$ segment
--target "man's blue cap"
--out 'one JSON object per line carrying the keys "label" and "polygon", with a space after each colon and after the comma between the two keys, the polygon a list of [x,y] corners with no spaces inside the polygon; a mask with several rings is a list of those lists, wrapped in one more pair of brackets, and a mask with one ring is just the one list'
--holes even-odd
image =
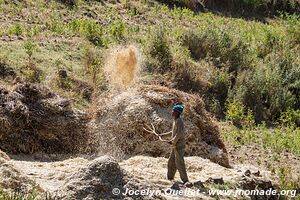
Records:
{"label": "man's blue cap", "polygon": [[184,106],[180,104],[175,104],[177,105],[173,106],[173,111],[175,111],[181,114],[183,112],[184,108]]}

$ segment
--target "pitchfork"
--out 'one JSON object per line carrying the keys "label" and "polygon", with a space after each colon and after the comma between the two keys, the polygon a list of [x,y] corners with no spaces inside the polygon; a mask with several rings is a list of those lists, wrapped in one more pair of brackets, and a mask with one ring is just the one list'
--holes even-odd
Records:
{"label": "pitchfork", "polygon": [[156,132],[155,125],[154,127],[153,123],[151,123],[152,128],[147,125],[146,125],[148,129],[147,130],[144,126],[143,128],[146,132],[151,133],[157,136],[159,139],[161,141],[170,143],[171,142],[175,139],[176,136],[175,135],[172,139],[168,140],[162,139],[162,137],[160,136],[168,135],[173,132],[171,131],[161,134],[159,134]]}

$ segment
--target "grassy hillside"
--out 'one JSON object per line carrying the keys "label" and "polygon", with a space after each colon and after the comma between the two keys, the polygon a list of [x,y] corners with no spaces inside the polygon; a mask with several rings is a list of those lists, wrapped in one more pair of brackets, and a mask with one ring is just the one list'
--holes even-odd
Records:
{"label": "grassy hillside", "polygon": [[[289,171],[289,165],[299,165],[299,141],[300,107],[300,26],[299,1],[236,0],[231,4],[222,5],[214,1],[202,1],[202,5],[191,0],[148,1],[110,0],[105,1],[47,0],[0,0],[0,84],[13,85],[17,76],[26,81],[39,82],[47,85],[62,95],[72,99],[75,106],[81,109],[89,108],[92,102],[92,96],[107,89],[103,68],[108,52],[120,45],[134,44],[139,49],[143,59],[142,81],[160,84],[199,94],[205,98],[207,108],[221,121],[225,120],[239,128],[221,124],[223,137],[227,141],[229,146],[234,146],[239,150],[243,146],[255,144],[255,147],[277,152],[287,152],[296,157],[296,161],[290,163],[283,159],[272,171],[281,175],[282,188],[296,188],[300,178],[296,175],[290,178],[290,174],[298,174],[300,168],[296,166]],[[272,156],[267,162],[271,165],[274,161]],[[63,75],[67,71],[67,78]]]}
{"label": "grassy hillside", "polygon": [[[1,8],[1,39],[1,61],[16,69],[19,74],[23,65],[32,65],[42,70],[41,82],[52,82],[51,77],[60,68],[64,68],[71,72],[75,78],[84,79],[89,75],[94,77],[92,85],[98,87],[103,82],[101,73],[106,49],[119,45],[134,43],[139,47],[144,57],[144,64],[146,73],[154,74],[158,73],[166,76],[161,78],[172,82],[174,86],[184,90],[198,92],[206,97],[208,108],[220,118],[224,118],[226,109],[233,102],[239,101],[253,112],[256,122],[267,121],[276,121],[284,111],[299,109],[299,79],[300,75],[299,64],[300,19],[298,15],[282,15],[265,23],[234,18],[223,17],[210,13],[194,12],[188,9],[179,7],[172,8],[154,1],[106,1],[102,2],[92,1],[86,2],[78,1],[73,5],[72,0],[65,3],[53,1],[7,1],[1,0]],[[23,72],[22,76],[31,76],[32,72]]]}

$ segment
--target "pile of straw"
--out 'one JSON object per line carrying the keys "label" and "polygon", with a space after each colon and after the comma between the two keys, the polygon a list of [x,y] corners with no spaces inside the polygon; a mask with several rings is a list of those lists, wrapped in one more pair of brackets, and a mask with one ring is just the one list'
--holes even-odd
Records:
{"label": "pile of straw", "polygon": [[153,134],[147,132],[143,128],[153,123],[159,133],[170,131],[172,126],[171,107],[177,102],[184,103],[185,109],[183,116],[186,128],[186,140],[187,138],[186,153],[187,156],[200,156],[211,160],[224,166],[229,166],[227,154],[225,147],[220,138],[218,128],[213,119],[205,109],[204,102],[199,96],[160,86],[152,85],[141,85],[117,94],[106,94],[99,98],[94,119],[91,123],[98,137],[99,144],[98,144],[100,152],[122,158],[141,154],[153,156],[168,156],[171,148],[170,145],[161,141]]}
{"label": "pile of straw", "polygon": [[39,85],[31,84],[25,83],[27,84],[19,84],[14,87],[9,89],[3,86],[0,87],[0,141],[1,149],[10,153],[32,153],[36,152],[57,153],[75,153],[85,150],[88,137],[86,126],[88,119],[84,113],[72,109],[69,101],[60,97],[47,88]]}

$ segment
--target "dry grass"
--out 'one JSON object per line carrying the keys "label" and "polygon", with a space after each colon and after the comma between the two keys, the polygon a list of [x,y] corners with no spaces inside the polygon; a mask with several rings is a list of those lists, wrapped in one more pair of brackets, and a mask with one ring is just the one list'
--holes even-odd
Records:
{"label": "dry grass", "polygon": [[84,113],[72,109],[70,101],[60,97],[47,88],[39,85],[31,84],[19,84],[9,89],[2,86],[0,89],[0,117],[2,126],[0,128],[0,139],[1,147],[4,151],[12,153],[24,153],[43,152],[52,153],[56,152],[67,153],[71,152],[74,153],[86,150],[87,141],[89,141],[86,126],[88,118]]}
{"label": "dry grass", "polygon": [[160,86],[150,85],[141,85],[136,88],[132,88],[118,94],[114,93],[110,93],[99,97],[95,116],[95,120],[92,124],[99,139],[99,150],[101,153],[108,154],[121,158],[129,156],[142,154],[154,156],[168,156],[171,146],[159,140],[154,135],[143,130],[143,126],[144,128],[152,122],[160,133],[170,131],[172,123],[171,108],[175,102],[182,102],[185,106],[184,118],[187,136],[186,155],[196,155],[211,159],[211,160],[224,166],[229,166],[226,149],[219,136],[218,128],[213,119],[205,109],[202,99],[198,96],[186,93]]}

